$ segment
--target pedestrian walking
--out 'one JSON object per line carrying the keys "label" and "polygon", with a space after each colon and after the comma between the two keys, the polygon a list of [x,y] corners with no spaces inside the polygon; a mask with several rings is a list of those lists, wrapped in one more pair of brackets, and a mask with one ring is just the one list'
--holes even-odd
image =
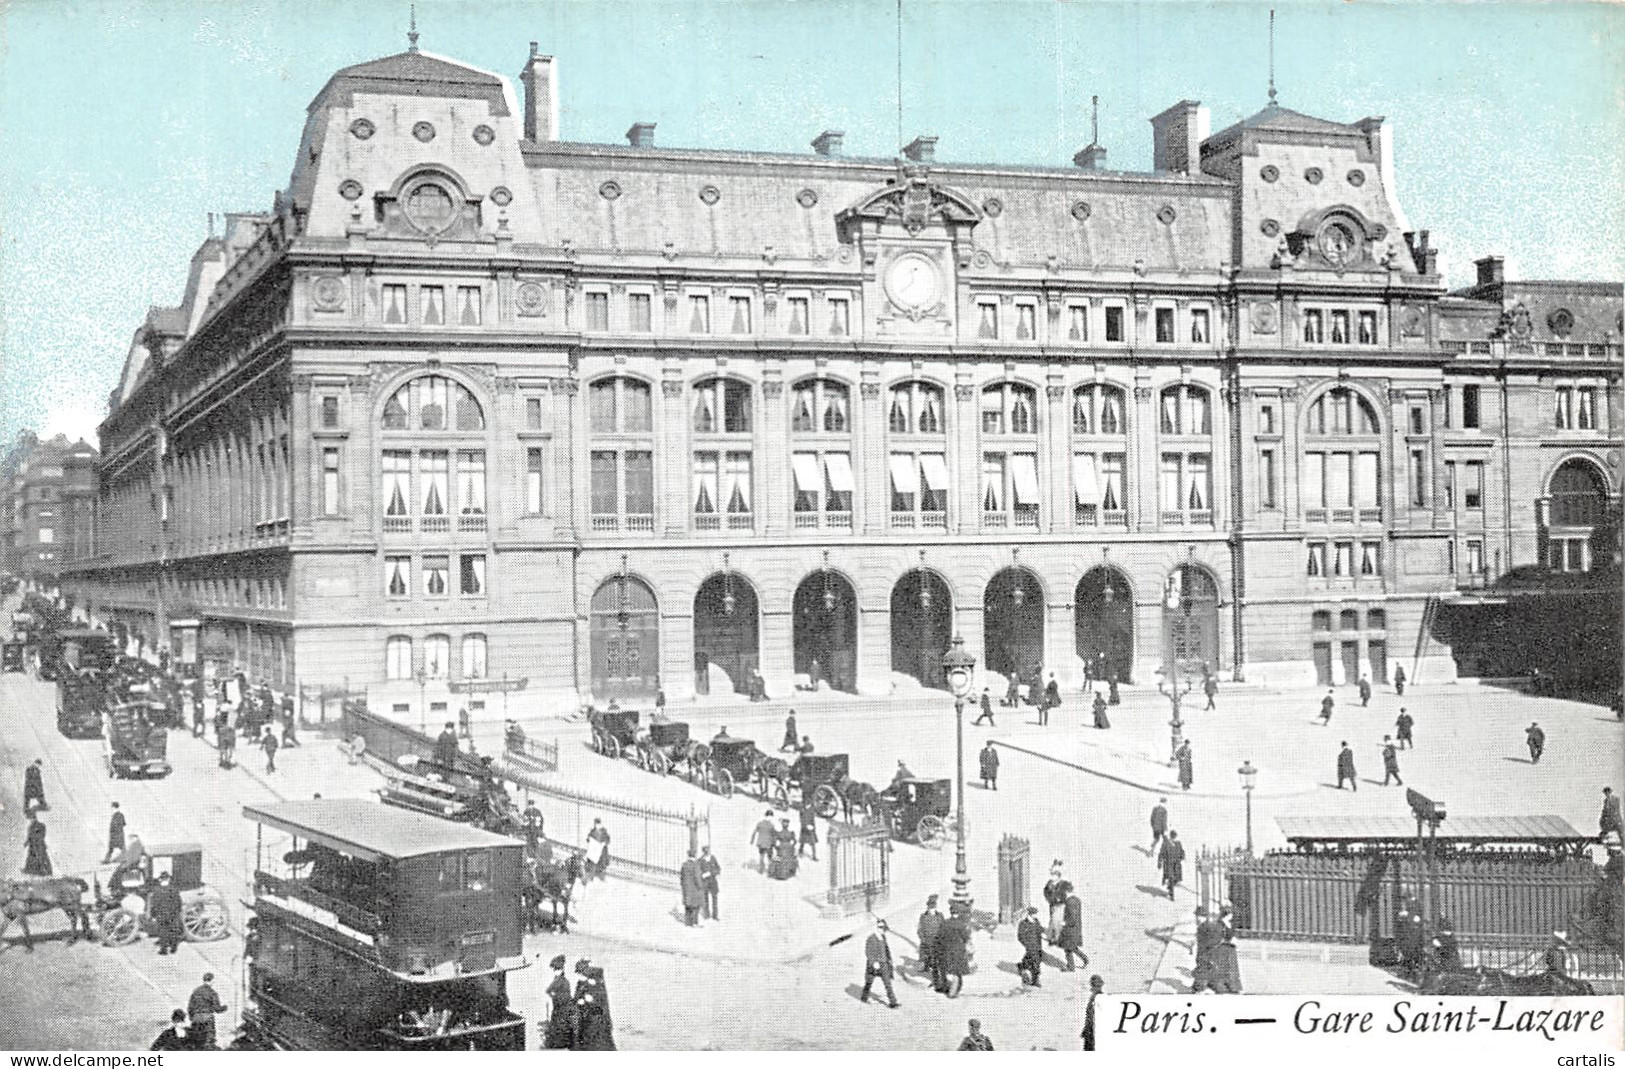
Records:
{"label": "pedestrian walking", "polygon": [[1406,674],[1402,665],[1396,665],[1393,677],[1394,688],[1397,696],[1403,695],[1407,679]]}
{"label": "pedestrian walking", "polygon": [[786,718],[783,738],[779,752],[794,751],[798,748],[798,741],[799,737],[795,711],[790,709]]}
{"label": "pedestrian walking", "polygon": [[43,762],[41,758],[37,758],[24,769],[23,809],[26,814],[30,809],[49,810],[49,806],[46,801],[43,783]]}
{"label": "pedestrian walking", "polygon": [[1210,674],[1204,674],[1203,691],[1207,700],[1204,711],[1216,711],[1216,704],[1215,700],[1218,689],[1217,678]]}
{"label": "pedestrian walking", "polygon": [[1164,840],[1158,856],[1158,865],[1162,882],[1167,888],[1170,899],[1175,898],[1175,889],[1183,879],[1183,863],[1185,856],[1183,844],[1179,842],[1177,831],[1170,830]]}
{"label": "pedestrian walking", "polygon": [[929,976],[934,990],[941,990],[944,986],[944,979],[937,961],[937,941],[944,918],[937,908],[938,896],[934,894],[927,897],[925,908],[918,920],[917,929],[919,956],[922,972]]}
{"label": "pedestrian walking", "polygon": [[194,1049],[205,1050],[216,1050],[216,1014],[225,1012],[227,1007],[220,999],[212,984],[214,977],[213,972],[205,972],[202,978],[202,983],[191,992],[188,1002],[188,1013],[191,1023],[190,1033]]}
{"label": "pedestrian walking", "polygon": [[[1063,704],[1057,679],[1052,670],[1044,691],[1044,699],[1046,707],[1051,709],[1059,707]],[[1047,714],[1044,722],[1047,724]]]}
{"label": "pedestrian walking", "polygon": [[1341,790],[1345,780],[1349,781],[1352,790],[1357,792],[1357,777],[1353,753],[1346,740],[1341,743],[1341,749],[1336,762],[1337,789]]}
{"label": "pedestrian walking", "polygon": [[1107,729],[1111,726],[1107,714],[1107,702],[1101,693],[1097,691],[1094,695],[1092,705],[1093,723],[1094,729]]}
{"label": "pedestrian walking", "polygon": [[895,995],[892,981],[894,972],[892,955],[887,936],[889,929],[885,919],[877,919],[874,931],[868,936],[865,946],[865,978],[859,1002],[868,1002],[874,981],[879,978],[886,991],[890,1008],[896,1008],[900,1005]]}
{"label": "pedestrian walking", "polygon": [[1196,924],[1191,986],[1191,994],[1201,994],[1211,989],[1216,990],[1220,987],[1215,967],[1214,952],[1223,939],[1222,927],[1211,916],[1205,906],[1197,906],[1195,910]]}
{"label": "pedestrian walking", "polygon": [[21,870],[24,875],[48,877],[53,876],[53,868],[48,849],[46,827],[35,812],[30,812],[25,837],[25,859]]}
{"label": "pedestrian walking", "polygon": [[1104,980],[1099,974],[1090,976],[1090,995],[1086,1005],[1083,1030],[1081,1034],[1085,1051],[1094,1051],[1096,1047],[1096,1002],[1098,998],[1104,991]]}
{"label": "pedestrian walking", "polygon": [[236,739],[236,729],[228,722],[219,732],[217,738],[219,767],[229,770],[234,767]]}
{"label": "pedestrian walking", "polygon": [[981,1022],[975,1018],[968,1020],[968,1033],[962,1040],[958,1048],[959,1051],[993,1051],[995,1047],[990,1038],[981,1032]]}
{"label": "pedestrian walking", "polygon": [[1013,708],[1018,707],[1020,702],[1020,681],[1017,673],[1013,669],[1008,677],[1006,693],[1001,703],[1004,707]]}
{"label": "pedestrian walking", "polygon": [[1526,730],[1526,740],[1532,764],[1538,764],[1543,753],[1545,744],[1545,734],[1536,721]]}
{"label": "pedestrian walking", "polygon": [[772,861],[769,866],[768,875],[775,880],[789,880],[797,874],[799,863],[799,855],[797,847],[797,835],[790,829],[789,817],[781,818],[780,827],[775,833]]}
{"label": "pedestrian walking", "polygon": [[446,720],[442,731],[437,738],[434,751],[434,762],[449,769],[455,767],[459,746],[455,722]]}
{"label": "pedestrian walking", "polygon": [[610,859],[609,847],[610,843],[610,834],[600,818],[594,818],[593,825],[587,834],[585,842],[586,853],[585,858],[587,873],[599,879],[604,878]]}
{"label": "pedestrian walking", "polygon": [[1222,941],[1213,949],[1213,971],[1218,987],[1218,994],[1243,994],[1234,930],[1221,924]]}
{"label": "pedestrian walking", "polygon": [[1389,785],[1390,778],[1398,785],[1404,785],[1400,775],[1395,746],[1389,736],[1384,736],[1384,744],[1382,754],[1385,776],[1383,786]]}
{"label": "pedestrian walking", "polygon": [[657,715],[663,714],[667,703],[666,694],[662,687],[657,686],[657,690],[654,704]]}
{"label": "pedestrian walking", "polygon": [[118,801],[113,801],[112,806],[112,813],[109,821],[107,847],[107,851],[103,859],[103,865],[111,863],[116,856],[122,854],[125,846],[125,839],[126,819],[121,810]]}
{"label": "pedestrian walking", "polygon": [[162,956],[177,952],[179,943],[184,935],[182,916],[183,909],[180,894],[172,885],[171,875],[163,872],[159,879],[159,885],[147,896],[147,915],[151,929],[157,940],[158,954]]}
{"label": "pedestrian walking", "polygon": [[811,860],[818,861],[817,851],[818,840],[817,823],[817,814],[810,797],[804,799],[799,809],[799,835],[797,849],[798,858],[802,851],[810,849]]}
{"label": "pedestrian walking", "polygon": [[686,926],[697,927],[700,912],[705,906],[705,896],[704,881],[697,854],[691,850],[686,860],[681,864],[679,874],[682,904],[684,912]]}
{"label": "pedestrian walking", "polygon": [[754,828],[750,841],[759,853],[759,873],[765,874],[770,860],[776,836],[776,831],[773,821],[773,810],[765,810],[764,817]]}
{"label": "pedestrian walking", "polygon": [[1414,720],[1403,706],[1395,722],[1397,741],[1400,747],[1408,749],[1413,747],[1413,733]]}
{"label": "pedestrian walking", "polygon": [[584,959],[577,962],[576,971],[583,979],[577,984],[575,1001],[577,1025],[574,1050],[617,1050],[613,1035],[613,1027],[603,969]]}
{"label": "pedestrian walking", "polygon": [[980,725],[985,719],[990,726],[996,727],[989,687],[984,687],[980,697],[980,712],[973,722],[973,726]]}
{"label": "pedestrian walking", "polygon": [[1075,953],[1080,959],[1083,966],[1087,967],[1089,959],[1082,951],[1082,918],[1081,901],[1069,882],[1064,885],[1066,896],[1063,903],[1063,925],[1057,945],[1065,954],[1065,962],[1063,970],[1069,972],[1074,971],[1073,958]]}
{"label": "pedestrian walking", "polygon": [[1323,726],[1329,725],[1335,705],[1335,701],[1332,690],[1328,690],[1327,694],[1323,697],[1320,708],[1319,718]]}
{"label": "pedestrian walking", "polygon": [[1119,677],[1114,669],[1108,677],[1108,703],[1114,706],[1120,704]]}
{"label": "pedestrian walking", "polygon": [[1175,755],[1178,769],[1178,780],[1182,790],[1188,791],[1193,784],[1193,757],[1190,743],[1188,739],[1182,741]]}
{"label": "pedestrian walking", "polygon": [[1622,821],[1621,800],[1610,788],[1605,786],[1602,790],[1603,796],[1602,808],[1599,818],[1599,838],[1607,836],[1610,831],[1625,835],[1625,820]]}
{"label": "pedestrian walking", "polygon": [[1167,799],[1162,797],[1150,812],[1150,822],[1152,834],[1151,850],[1154,852],[1158,849],[1168,830],[1168,822]]}
{"label": "pedestrian walking", "polygon": [[543,1043],[543,1049],[570,1049],[575,1038],[574,1007],[573,991],[565,971],[567,959],[563,954],[554,957],[549,964],[555,974],[544,992],[550,1002],[550,1013],[545,1025]]}
{"label": "pedestrian walking", "polygon": [[1062,861],[1055,858],[1050,871],[1050,877],[1041,891],[1049,910],[1045,934],[1047,943],[1054,945],[1058,940],[1061,927],[1065,895],[1060,889],[1066,882],[1063,877]]}
{"label": "pedestrian walking", "polygon": [[1368,707],[1370,698],[1372,693],[1372,686],[1368,677],[1362,675],[1359,680],[1357,685],[1357,689],[1360,699],[1362,708]]}
{"label": "pedestrian walking", "polygon": [[297,716],[292,697],[285,695],[282,699],[282,729],[281,744],[282,748],[300,748],[300,743],[297,736]]}
{"label": "pedestrian walking", "polygon": [[169,1027],[161,1031],[149,1048],[150,1051],[184,1051],[194,1049],[186,1025],[187,1014],[185,1010],[178,1008],[172,1011]]}
{"label": "pedestrian walking", "polygon": [[201,679],[193,682],[191,696],[192,722],[192,735],[196,738],[202,738],[205,732],[206,720],[206,712],[203,697],[203,692]]}
{"label": "pedestrian walking", "polygon": [[709,846],[700,846],[700,867],[705,895],[704,917],[711,920],[720,920],[720,915],[718,898],[719,890],[720,864],[711,851]]}
{"label": "pedestrian walking", "polygon": [[1023,955],[1018,965],[1018,972],[1024,984],[1039,988],[1043,957],[1042,949],[1044,934],[1036,906],[1029,906],[1017,926],[1016,937],[1023,950]]}
{"label": "pedestrian walking", "polygon": [[279,744],[277,736],[273,729],[268,724],[260,740],[260,745],[266,756],[266,773],[272,773],[276,772],[275,759]]}
{"label": "pedestrian walking", "polygon": [[997,791],[997,781],[1000,758],[991,738],[985,744],[979,756],[980,773],[984,788]]}
{"label": "pedestrian walking", "polygon": [[968,925],[963,917],[955,916],[951,910],[938,930],[935,951],[937,964],[943,979],[941,992],[951,998],[957,997],[963,986],[964,975],[970,970],[967,952],[970,936]]}

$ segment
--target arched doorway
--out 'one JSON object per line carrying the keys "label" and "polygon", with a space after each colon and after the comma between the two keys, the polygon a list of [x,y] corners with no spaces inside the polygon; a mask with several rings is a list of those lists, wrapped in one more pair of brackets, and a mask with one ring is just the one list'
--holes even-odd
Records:
{"label": "arched doorway", "polygon": [[1018,673],[1025,682],[1035,683],[1034,671],[1042,668],[1044,644],[1044,596],[1036,577],[1024,567],[1011,567],[998,572],[986,587],[984,594],[984,664],[987,671],[1007,676]]}
{"label": "arched doorway", "polygon": [[1177,566],[1170,574],[1164,593],[1163,616],[1163,661],[1165,665],[1176,663],[1182,673],[1201,673],[1204,666],[1216,674],[1219,669],[1219,600],[1217,583],[1205,569],[1187,564]]}
{"label": "arched doorway", "polygon": [[590,633],[591,685],[594,698],[640,699],[652,695],[659,688],[658,629],[658,610],[653,592],[638,578],[621,575],[607,580],[595,591],[590,604]]}
{"label": "arched doorway", "polygon": [[1547,565],[1552,571],[1583,572],[1590,570],[1598,554],[1592,534],[1599,528],[1607,528],[1601,549],[1603,563],[1611,561],[1615,533],[1607,522],[1609,497],[1607,483],[1595,466],[1587,461],[1575,458],[1561,464],[1551,476],[1545,528]]}
{"label": "arched doorway", "polygon": [[919,568],[906,573],[893,588],[890,601],[891,665],[893,672],[913,677],[927,688],[946,689],[940,661],[952,642],[952,600],[947,585],[939,575],[927,569]]}
{"label": "arched doorway", "polygon": [[833,689],[856,693],[856,642],[857,618],[855,592],[843,576],[827,569],[808,575],[797,588],[793,602],[794,671],[829,685]]}
{"label": "arched doorway", "polygon": [[730,572],[712,575],[701,586],[694,601],[694,628],[695,688],[697,694],[710,694],[715,686],[719,691],[749,694],[751,672],[759,663],[758,603],[753,588],[738,575]]}
{"label": "arched doorway", "polygon": [[1116,567],[1100,566],[1085,573],[1075,591],[1075,651],[1095,679],[1109,679],[1114,676],[1120,682],[1131,681],[1133,665],[1133,596],[1126,577]]}

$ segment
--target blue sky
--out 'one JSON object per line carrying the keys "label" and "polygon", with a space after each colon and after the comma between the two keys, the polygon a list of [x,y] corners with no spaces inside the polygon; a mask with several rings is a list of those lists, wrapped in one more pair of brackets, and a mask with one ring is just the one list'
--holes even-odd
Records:
{"label": "blue sky", "polygon": [[[88,435],[102,416],[134,330],[149,305],[178,302],[189,256],[206,234],[206,212],[266,209],[290,171],[307,103],[335,68],[404,49],[407,1],[8,0],[0,6],[0,442],[24,427]],[[1452,285],[1469,282],[1473,257],[1504,253],[1511,276],[1620,280],[1625,224],[1625,6],[1576,3],[1341,3],[1277,0],[1277,82],[1284,106],[1337,120],[1384,114],[1394,123],[1399,196],[1414,225],[1430,229]],[[421,0],[418,12],[422,48],[514,77],[533,39],[560,61],[562,135],[573,140],[618,141],[633,120],[656,121],[661,145],[802,151],[821,128],[844,128],[849,154],[891,156],[898,149],[895,0]],[[1047,0],[903,0],[903,139],[934,132],[943,161],[1064,164],[1088,140],[1089,96],[1101,96],[1101,137],[1114,169],[1150,169],[1150,116],[1184,97],[1210,106],[1216,130],[1265,104],[1268,3],[1100,3]]]}

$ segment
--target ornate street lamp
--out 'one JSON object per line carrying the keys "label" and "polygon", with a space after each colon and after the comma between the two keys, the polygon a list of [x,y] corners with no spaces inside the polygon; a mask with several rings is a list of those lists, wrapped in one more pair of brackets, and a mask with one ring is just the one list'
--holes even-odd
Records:
{"label": "ornate street lamp", "polygon": [[426,668],[419,667],[414,673],[412,678],[418,685],[420,689],[420,728],[426,735],[427,727],[426,683],[429,677]]}
{"label": "ornate street lamp", "polygon": [[965,849],[963,713],[966,701],[971,692],[976,658],[965,649],[962,636],[956,635],[950,648],[944,655],[941,662],[948,687],[954,698],[956,731],[956,850],[950,910],[951,915],[966,918],[970,916],[973,901],[969,893],[969,878]]}
{"label": "ornate street lamp", "polygon": [[919,581],[919,588],[918,601],[922,610],[930,610],[932,603],[932,596],[929,588],[928,577],[925,566],[925,550],[919,550],[920,564],[918,569]]}
{"label": "ornate street lamp", "polygon": [[726,551],[723,555],[724,573],[724,589],[722,601],[723,614],[730,617],[734,614],[736,606],[732,585],[731,569],[729,565],[729,555]]}
{"label": "ornate street lamp", "polygon": [[[1176,764],[1178,751],[1182,743],[1181,701],[1184,695],[1189,693],[1194,684],[1187,679],[1183,690],[1179,689],[1180,675],[1178,650],[1176,642],[1170,654],[1166,680],[1158,680],[1158,690],[1170,699],[1172,716],[1170,721],[1171,741],[1170,766]],[[1183,628],[1188,631],[1192,602],[1186,590],[1184,568],[1182,564],[1169,578],[1164,603],[1169,612],[1183,609]]]}
{"label": "ornate street lamp", "polygon": [[1253,853],[1251,797],[1256,783],[1258,769],[1251,765],[1250,760],[1244,760],[1243,764],[1238,770],[1246,803],[1246,852],[1250,858]]}
{"label": "ornate street lamp", "polygon": [[831,584],[829,562],[829,554],[826,549],[823,553],[822,576],[822,599],[823,607],[826,613],[831,613],[835,610],[836,598]]}

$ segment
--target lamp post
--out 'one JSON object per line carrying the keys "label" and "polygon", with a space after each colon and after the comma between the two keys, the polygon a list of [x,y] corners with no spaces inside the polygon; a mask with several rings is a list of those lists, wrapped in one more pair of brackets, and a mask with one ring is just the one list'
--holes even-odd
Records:
{"label": "lamp post", "polygon": [[1250,760],[1244,760],[1243,764],[1238,770],[1246,803],[1246,853],[1250,858],[1253,853],[1251,796],[1255,786],[1258,769],[1251,765]]}
{"label": "lamp post", "polygon": [[420,728],[426,735],[427,727],[426,683],[429,677],[426,669],[420,668],[414,672],[413,678],[420,688]]}
{"label": "lamp post", "polygon": [[[1188,679],[1182,692],[1179,687],[1180,674],[1177,642],[1170,651],[1167,686],[1159,679],[1158,690],[1170,699],[1172,716],[1169,723],[1171,734],[1170,767],[1176,763],[1178,751],[1182,743],[1181,701],[1183,696],[1189,693],[1193,685]],[[1180,570],[1170,576],[1164,603],[1168,611],[1183,610],[1183,626],[1188,630],[1192,602],[1189,596],[1184,590],[1183,575]]]}
{"label": "lamp post", "polygon": [[955,701],[956,749],[956,849],[950,912],[953,916],[968,918],[972,909],[965,847],[963,709],[972,686],[972,675],[976,662],[975,657],[965,650],[962,636],[956,635],[950,648],[941,659],[944,675]]}

